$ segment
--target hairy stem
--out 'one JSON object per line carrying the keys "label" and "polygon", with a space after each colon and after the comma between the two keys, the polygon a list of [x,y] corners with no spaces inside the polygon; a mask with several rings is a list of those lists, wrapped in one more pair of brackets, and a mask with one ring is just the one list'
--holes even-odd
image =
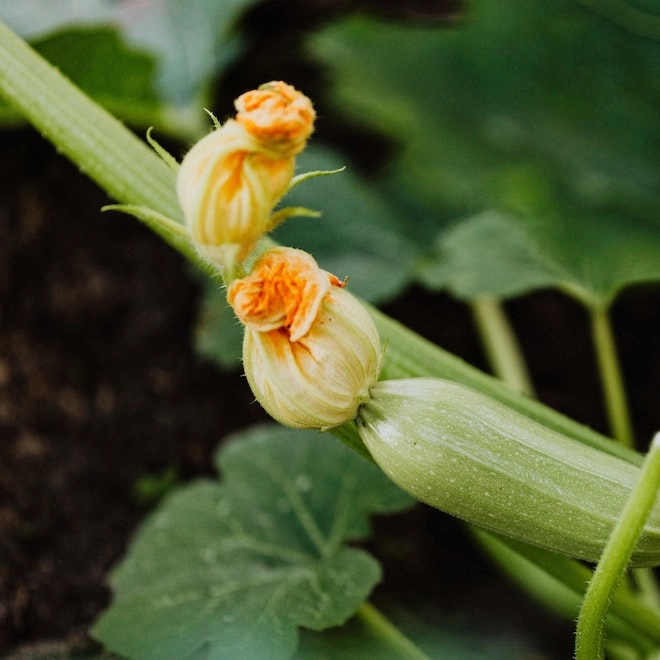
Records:
{"label": "hairy stem", "polygon": [[660,489],[660,432],[654,438],[641,470],[640,477],[629,498],[614,528],[587,589],[579,615],[576,636],[576,660],[598,660],[604,657],[603,644],[603,628],[612,597],[630,558],[648,515],[652,508]]}

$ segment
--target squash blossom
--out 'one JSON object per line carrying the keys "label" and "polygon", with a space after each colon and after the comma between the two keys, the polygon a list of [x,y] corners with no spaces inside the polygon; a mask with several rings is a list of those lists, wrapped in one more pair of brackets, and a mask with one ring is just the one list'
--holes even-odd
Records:
{"label": "squash blossom", "polygon": [[[197,142],[183,159],[177,177],[177,193],[192,240],[200,254],[223,270],[228,270],[245,259],[254,248],[259,238],[272,229],[271,215],[274,207],[289,188],[295,167],[295,156],[304,146],[313,129],[314,112],[309,99],[284,83],[273,83],[286,89],[290,102],[243,103],[241,99],[263,94],[258,90],[245,94],[237,100],[237,107],[246,107],[241,120],[231,119]],[[299,105],[306,109],[291,110]]]}
{"label": "squash blossom", "polygon": [[250,275],[231,283],[228,290],[228,299],[238,317],[245,326],[243,360],[246,376],[256,398],[269,414],[279,422],[289,427],[328,429],[355,418],[359,407],[369,399],[369,391],[378,378],[381,356],[380,342],[375,325],[364,306],[348,292],[336,277],[321,269],[308,253],[294,248],[276,248],[266,252],[257,260]]}
{"label": "squash blossom", "polygon": [[234,102],[237,111],[236,120],[241,124],[266,147],[284,156],[291,156],[303,150],[314,128],[315,112],[311,101],[293,87],[281,81],[272,81],[242,95]]}

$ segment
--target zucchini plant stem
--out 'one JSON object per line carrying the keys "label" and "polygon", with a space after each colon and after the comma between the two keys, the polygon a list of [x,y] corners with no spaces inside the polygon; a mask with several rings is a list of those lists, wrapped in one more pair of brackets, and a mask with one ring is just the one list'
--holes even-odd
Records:
{"label": "zucchini plant stem", "polygon": [[609,423],[613,437],[626,447],[634,447],[633,432],[620,364],[616,348],[613,331],[607,306],[593,303],[589,308],[593,341],[597,359]]}
{"label": "zucchini plant stem", "polygon": [[603,642],[603,629],[605,620],[613,594],[623,574],[645,522],[660,489],[660,432],[654,438],[641,470],[640,476],[611,534],[585,594],[578,619],[575,653],[576,660],[598,660],[604,657]]}
{"label": "zucchini plant stem", "polygon": [[[521,393],[534,396],[533,388],[526,365],[513,330],[499,301],[492,296],[478,296],[471,303],[472,312],[483,343],[486,354],[494,373],[513,389]],[[609,315],[606,307],[591,305],[590,309],[593,337],[611,428],[616,439],[624,445],[632,448],[634,444],[625,390]],[[631,574],[641,596],[649,607],[657,610],[660,600],[659,590],[653,572],[649,569],[636,569]],[[522,574],[518,576],[517,563],[508,561],[503,557],[489,552],[497,563],[501,563],[520,584],[524,582]],[[488,545],[483,547],[488,553]]]}
{"label": "zucchini plant stem", "polygon": [[174,175],[149,146],[126,129],[124,125],[88,97],[54,67],[36,53],[4,24],[0,21],[0,93],[19,111],[51,142],[103,188],[114,199],[120,202],[151,208],[174,220],[179,220],[181,216],[174,185]]}
{"label": "zucchini plant stem", "polygon": [[[589,307],[591,318],[593,340],[601,379],[606,408],[612,434],[623,446],[634,448],[634,436],[626,393],[609,311],[606,305],[593,304]],[[660,611],[660,592],[653,572],[649,569],[634,569],[631,574],[640,596],[648,605]]]}
{"label": "zucchini plant stem", "polygon": [[494,373],[513,389],[520,393],[534,397],[534,389],[526,363],[513,329],[500,301],[495,297],[488,295],[482,295],[475,298],[470,304],[471,310],[488,360]]}
{"label": "zucchini plant stem", "polygon": [[409,660],[430,660],[428,656],[395,626],[373,605],[367,601],[360,606],[357,615],[363,623],[374,634],[391,648],[399,653],[399,657]]}

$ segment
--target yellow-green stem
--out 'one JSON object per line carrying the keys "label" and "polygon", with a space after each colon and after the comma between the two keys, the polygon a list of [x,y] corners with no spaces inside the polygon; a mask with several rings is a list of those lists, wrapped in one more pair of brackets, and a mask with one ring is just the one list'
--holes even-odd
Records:
{"label": "yellow-green stem", "polygon": [[654,504],[660,488],[660,432],[654,438],[641,470],[640,477],[627,502],[616,524],[588,586],[579,615],[576,636],[576,660],[599,660],[604,657],[603,644],[603,628],[612,597],[624,572],[649,513]]}
{"label": "yellow-green stem", "polygon": [[603,305],[591,305],[590,310],[593,340],[596,353],[608,418],[613,437],[626,447],[634,447],[633,433],[623,379],[609,315],[608,308]]}
{"label": "yellow-green stem", "polygon": [[428,656],[407,637],[375,607],[370,602],[366,602],[357,610],[357,615],[368,628],[381,640],[398,653],[399,657],[411,660],[430,660]]}
{"label": "yellow-green stem", "polygon": [[174,220],[179,220],[181,216],[174,185],[174,175],[153,150],[124,127],[121,123],[83,93],[56,69],[37,54],[5,25],[0,22],[0,93],[48,139],[87,174],[106,190],[111,197],[122,203],[151,208]]}
{"label": "yellow-green stem", "polygon": [[493,296],[483,295],[475,298],[471,303],[471,309],[488,360],[494,373],[513,389],[520,393],[534,397],[534,390],[528,370],[517,339],[506,314],[499,300]]}

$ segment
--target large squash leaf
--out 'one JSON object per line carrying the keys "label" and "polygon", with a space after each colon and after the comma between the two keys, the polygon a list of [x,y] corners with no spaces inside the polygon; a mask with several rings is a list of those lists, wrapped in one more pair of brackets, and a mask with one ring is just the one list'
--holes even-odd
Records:
{"label": "large squash leaf", "polygon": [[[310,47],[333,71],[336,109],[398,138],[403,151],[380,186],[385,198],[404,196],[411,201],[408,239],[432,244],[432,232],[419,235],[417,218],[435,215],[441,249],[428,250],[436,272],[431,277],[426,260],[423,279],[430,284],[453,287],[457,281],[455,264],[442,261],[461,239],[463,282],[455,291],[463,295],[494,292],[511,295],[542,286],[561,286],[598,300],[610,297],[628,283],[658,279],[658,235],[660,191],[660,37],[629,23],[624,16],[601,17],[574,0],[514,0],[505,4],[491,0],[473,0],[465,20],[450,28],[408,26],[358,16],[335,24],[310,40]],[[477,226],[484,223],[491,240],[489,250],[479,235]],[[449,217],[459,221],[442,237]],[[459,227],[461,217],[470,222],[466,230]],[[637,249],[642,252],[638,263],[633,264]],[[499,231],[494,233],[494,217],[498,217]]]}
{"label": "large squash leaf", "polygon": [[142,526],[126,557],[111,576],[115,600],[93,627],[93,634],[111,650],[131,658],[179,658],[198,657],[283,658],[292,655],[297,645],[297,626],[318,630],[342,624],[358,609],[380,578],[379,563],[364,551],[344,545],[350,540],[363,539],[369,535],[368,516],[373,513],[399,510],[411,504],[411,499],[388,481],[374,465],[359,458],[331,436],[266,425],[236,436],[218,453],[217,462],[222,481],[200,480],[168,498],[160,509]]}
{"label": "large squash leaf", "polygon": [[486,211],[458,223],[439,235],[434,255],[420,271],[421,280],[431,288],[447,288],[460,298],[469,299],[484,294],[505,298],[522,294],[537,288],[556,287],[576,297],[589,306],[607,306],[624,286],[660,280],[660,227],[648,222],[631,218],[623,224],[619,217],[606,215],[577,217],[575,221],[559,216],[547,221],[498,211]]}

